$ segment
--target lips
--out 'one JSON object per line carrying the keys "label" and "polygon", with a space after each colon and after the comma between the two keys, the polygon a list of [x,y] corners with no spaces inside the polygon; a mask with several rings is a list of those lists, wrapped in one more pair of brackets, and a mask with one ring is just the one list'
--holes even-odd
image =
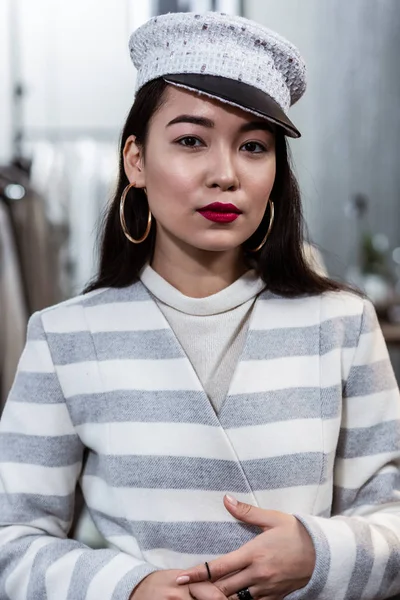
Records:
{"label": "lips", "polygon": [[199,208],[199,212],[215,212],[220,214],[223,213],[232,213],[241,214],[241,212],[234,204],[228,203],[214,202],[200,209]]}
{"label": "lips", "polygon": [[242,212],[234,205],[230,203],[224,203],[216,202],[208,205],[198,210],[198,211],[202,216],[211,221],[222,223],[228,223],[233,221],[237,219]]}

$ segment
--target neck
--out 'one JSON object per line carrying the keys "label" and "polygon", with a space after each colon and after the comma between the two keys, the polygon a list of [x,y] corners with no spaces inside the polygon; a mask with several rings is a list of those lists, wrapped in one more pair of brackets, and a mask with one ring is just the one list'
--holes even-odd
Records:
{"label": "neck", "polygon": [[169,283],[185,295],[194,298],[202,298],[215,294],[229,286],[246,272],[248,268],[245,264],[240,247],[232,250],[215,252],[202,250],[191,247],[189,251],[172,246],[160,248],[156,243],[153,259],[151,263],[152,268]]}

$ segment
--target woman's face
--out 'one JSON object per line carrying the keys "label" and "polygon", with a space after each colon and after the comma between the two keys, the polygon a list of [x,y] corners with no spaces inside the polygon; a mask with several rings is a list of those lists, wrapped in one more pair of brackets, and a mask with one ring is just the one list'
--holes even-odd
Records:
{"label": "woman's face", "polygon": [[[256,231],[263,217],[274,182],[276,169],[275,150],[275,139],[268,122],[242,110],[188,90],[168,86],[165,92],[166,101],[150,120],[144,161],[133,135],[128,139],[124,151],[126,173],[130,182],[135,182],[137,187],[146,187],[150,209],[157,222],[156,249],[161,250],[173,241],[178,247],[187,246],[205,251],[229,251],[236,249]],[[218,216],[217,211],[204,211],[205,207],[215,202],[234,205],[230,215]]]}

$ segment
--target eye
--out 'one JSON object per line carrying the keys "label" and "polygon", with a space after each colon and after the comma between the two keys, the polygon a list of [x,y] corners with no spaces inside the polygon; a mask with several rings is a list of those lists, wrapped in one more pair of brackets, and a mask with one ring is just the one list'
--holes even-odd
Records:
{"label": "eye", "polygon": [[[267,148],[263,145],[259,143],[254,141],[251,141],[246,143],[241,147],[247,147],[248,151],[252,154],[260,154],[267,151]],[[257,147],[261,148],[261,151],[254,152],[252,149],[253,148],[254,150],[254,146],[259,146]]]}
{"label": "eye", "polygon": [[[200,147],[203,143],[200,139],[194,136],[186,136],[176,141],[176,143],[182,146],[189,148],[195,149]],[[262,144],[254,141],[249,141],[241,147],[246,148],[247,146],[247,151],[251,154],[261,154],[267,152],[267,148]],[[259,150],[255,151],[255,147],[259,147]],[[198,144],[195,143],[198,142]]]}
{"label": "eye", "polygon": [[[196,137],[192,136],[186,136],[176,141],[176,143],[185,147],[193,148],[200,147],[196,145],[195,146],[195,142],[199,142],[202,143],[200,139]],[[182,143],[184,142],[189,142],[187,143]]]}

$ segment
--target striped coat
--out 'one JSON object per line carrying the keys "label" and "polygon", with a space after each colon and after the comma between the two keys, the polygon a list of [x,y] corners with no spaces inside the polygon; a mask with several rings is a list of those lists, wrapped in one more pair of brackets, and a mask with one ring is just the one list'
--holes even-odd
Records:
{"label": "striped coat", "polygon": [[[400,553],[399,434],[400,404],[397,386],[374,310],[369,302],[345,291],[289,300],[264,291],[256,301],[246,341],[221,411],[217,416],[177,338],[141,281],[123,289],[101,289],[35,314],[30,320],[27,342],[1,423],[0,448],[0,600],[127,600],[136,583],[156,569],[185,568],[236,549],[260,531],[235,521],[221,503],[226,491],[251,504],[296,514],[310,532],[316,548],[316,568],[308,585],[287,598],[324,600],[381,599],[400,591]],[[78,479],[96,525],[111,546],[97,551],[66,537],[73,514],[74,490]]]}

